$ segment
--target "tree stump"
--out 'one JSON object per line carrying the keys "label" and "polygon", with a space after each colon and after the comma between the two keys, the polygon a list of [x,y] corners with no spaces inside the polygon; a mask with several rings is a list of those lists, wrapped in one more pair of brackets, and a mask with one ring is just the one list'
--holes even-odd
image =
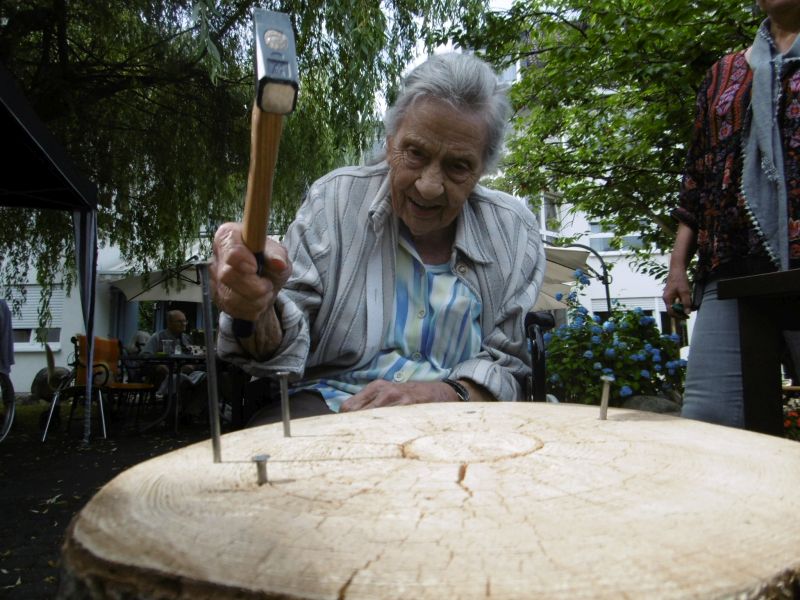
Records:
{"label": "tree stump", "polygon": [[[222,440],[222,463],[214,464],[209,440],[134,466],[103,487],[71,523],[63,551],[62,598],[318,598],[323,599],[582,598],[790,597],[797,590],[800,567],[800,443],[664,415],[611,408],[607,421],[600,421],[595,406],[518,403],[457,403],[395,407],[293,421],[291,438],[283,438],[281,423],[227,434]],[[259,487],[253,456],[268,453],[268,483]]]}

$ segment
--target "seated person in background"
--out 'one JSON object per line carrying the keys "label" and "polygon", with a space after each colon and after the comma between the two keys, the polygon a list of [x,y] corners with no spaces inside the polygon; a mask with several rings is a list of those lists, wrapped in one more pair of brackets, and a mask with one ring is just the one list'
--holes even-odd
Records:
{"label": "seated person in background", "polygon": [[129,345],[123,349],[123,360],[125,363],[125,367],[129,381],[135,382],[139,382],[143,381],[145,374],[138,361],[125,361],[125,357],[137,356],[143,353],[144,348],[151,336],[148,332],[142,331],[137,331]]}
{"label": "seated person in background", "polygon": [[127,349],[128,354],[134,356],[142,353],[145,346],[151,337],[151,334],[142,330],[136,332]]}
{"label": "seated person in background", "polygon": [[187,349],[192,344],[189,336],[185,333],[188,322],[183,312],[179,310],[168,311],[167,318],[167,328],[159,331],[151,336],[144,347],[144,352],[153,355],[164,351],[163,341],[169,341],[174,342],[174,353],[181,354],[183,347]]}
{"label": "seated person in background", "polygon": [[[189,364],[182,364],[180,370],[180,376],[177,382],[176,388],[186,415],[191,416],[200,416],[207,408],[207,393],[205,379],[205,372],[201,369],[201,365]],[[183,312],[179,310],[174,310],[167,313],[167,328],[157,332],[151,336],[145,345],[142,353],[146,355],[156,355],[164,351],[164,341],[173,342],[174,346],[173,354],[184,354],[190,352],[191,340],[185,332],[188,322]],[[168,382],[169,366],[165,364],[155,364],[150,374],[150,380],[157,388],[157,393],[164,395],[168,394]]]}
{"label": "seated person in background", "polygon": [[[464,400],[522,400],[525,381],[530,371],[530,356],[523,330],[524,316],[536,301],[546,265],[537,221],[525,204],[512,196],[477,185],[479,178],[497,161],[510,109],[505,90],[490,67],[475,56],[454,53],[433,55],[406,77],[404,89],[386,116],[385,159],[375,165],[338,169],[314,183],[281,245],[269,238],[265,243],[264,277],[258,277],[255,257],[242,242],[241,224],[226,223],[215,233],[212,290],[220,310],[219,355],[255,376],[267,376],[278,369],[292,373],[292,417],[393,405]],[[254,334],[244,339],[235,337],[232,326],[234,317],[254,322]],[[279,420],[279,402],[255,415],[251,425]]]}

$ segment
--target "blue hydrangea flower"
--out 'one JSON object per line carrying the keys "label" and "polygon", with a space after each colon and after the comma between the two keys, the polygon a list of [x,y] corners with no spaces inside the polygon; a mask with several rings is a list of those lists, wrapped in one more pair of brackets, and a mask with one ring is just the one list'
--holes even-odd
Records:
{"label": "blue hydrangea flower", "polygon": [[647,352],[648,351],[652,350],[653,347],[652,346],[650,343],[646,343],[644,346],[644,348]]}
{"label": "blue hydrangea flower", "polygon": [[608,332],[612,332],[616,329],[614,322],[610,320],[609,320],[604,323],[603,324],[603,329]]}
{"label": "blue hydrangea flower", "polygon": [[549,379],[550,379],[550,381],[555,383],[559,381],[560,379],[559,375],[557,374],[552,374]]}
{"label": "blue hydrangea flower", "polygon": [[600,315],[593,315],[592,320],[597,323],[600,323],[601,319]]}
{"label": "blue hydrangea flower", "polygon": [[632,395],[633,393],[632,389],[628,386],[626,385],[621,387],[620,392],[620,396],[623,397],[627,397]]}
{"label": "blue hydrangea flower", "polygon": [[615,350],[612,348],[609,348],[605,349],[604,354],[607,358],[614,358],[616,354]]}
{"label": "blue hydrangea flower", "polygon": [[602,364],[599,362],[595,362],[593,365],[593,369],[597,370],[601,370],[602,368]]}
{"label": "blue hydrangea flower", "polygon": [[654,368],[654,370],[658,372],[662,371],[662,365],[658,364],[655,364],[653,368]]}
{"label": "blue hydrangea flower", "polygon": [[561,301],[564,296],[562,292],[557,292],[554,297],[557,301]]}
{"label": "blue hydrangea flower", "polygon": [[584,273],[582,269],[578,268],[574,271],[574,277],[577,279],[584,275]]}
{"label": "blue hydrangea flower", "polygon": [[681,338],[680,337],[678,334],[674,333],[673,333],[668,336],[669,338],[670,339],[675,342],[679,342]]}
{"label": "blue hydrangea flower", "polygon": [[642,314],[643,310],[641,307],[637,307],[633,309],[633,312],[637,314]]}
{"label": "blue hydrangea flower", "polygon": [[651,376],[650,372],[648,370],[644,369],[643,368],[640,372],[641,377],[644,378],[649,379]]}
{"label": "blue hydrangea flower", "polygon": [[548,332],[543,335],[543,340],[546,344],[550,342],[552,339],[553,335],[549,332]]}
{"label": "blue hydrangea flower", "polygon": [[602,328],[598,326],[592,326],[591,329],[591,333],[598,335],[602,333]]}
{"label": "blue hydrangea flower", "polygon": [[591,335],[590,341],[594,344],[599,344],[601,340],[601,338],[597,335],[593,335],[592,337]]}
{"label": "blue hydrangea flower", "polygon": [[578,278],[578,280],[582,285],[588,285],[590,282],[589,278],[585,275],[582,276]]}
{"label": "blue hydrangea flower", "polygon": [[602,369],[602,373],[608,375],[613,375],[613,369],[607,367]]}
{"label": "blue hydrangea flower", "polygon": [[590,359],[594,358],[594,353],[590,350],[586,350],[583,355],[585,359]]}
{"label": "blue hydrangea flower", "polygon": [[684,359],[681,358],[676,361],[677,362],[679,367],[683,368],[687,366],[688,364],[688,362]]}

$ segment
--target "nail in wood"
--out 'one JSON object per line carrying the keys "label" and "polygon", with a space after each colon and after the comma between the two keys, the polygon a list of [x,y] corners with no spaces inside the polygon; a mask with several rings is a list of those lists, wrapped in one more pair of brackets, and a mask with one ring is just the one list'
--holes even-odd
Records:
{"label": "nail in wood", "polygon": [[269,454],[262,454],[254,456],[252,460],[256,463],[257,471],[257,477],[258,485],[263,485],[268,482],[267,471],[267,461],[269,458]]}
{"label": "nail in wood", "polygon": [[610,384],[614,379],[609,376],[602,376],[603,386],[600,408],[600,420],[607,420],[607,413],[609,400],[610,390]]}
{"label": "nail in wood", "polygon": [[290,428],[290,414],[288,388],[288,378],[289,372],[281,371],[277,373],[280,383],[281,407],[284,437],[291,437]]}

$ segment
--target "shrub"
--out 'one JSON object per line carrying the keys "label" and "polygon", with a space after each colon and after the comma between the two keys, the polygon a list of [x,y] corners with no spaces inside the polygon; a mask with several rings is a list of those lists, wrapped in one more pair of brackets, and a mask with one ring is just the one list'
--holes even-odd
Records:
{"label": "shrub", "polygon": [[784,403],[783,409],[784,421],[784,433],[785,437],[796,441],[800,441],[800,398],[788,398]]}
{"label": "shrub", "polygon": [[580,304],[578,297],[590,280],[579,268],[575,273],[576,283],[567,298],[556,297],[568,305],[568,322],[545,335],[548,388],[560,401],[593,404],[600,404],[603,383],[601,377],[605,375],[613,378],[609,403],[617,407],[630,395],[663,395],[672,391],[682,392],[686,361],[679,357],[679,338],[676,334],[662,335],[657,327],[655,318],[644,314],[641,309],[625,310],[615,301],[609,318],[604,322]]}

